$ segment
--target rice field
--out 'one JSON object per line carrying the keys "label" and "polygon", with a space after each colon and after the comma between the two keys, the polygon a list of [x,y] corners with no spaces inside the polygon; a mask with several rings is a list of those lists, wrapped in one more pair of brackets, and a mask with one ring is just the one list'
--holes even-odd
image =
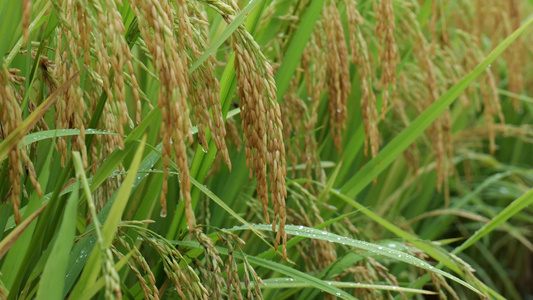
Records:
{"label": "rice field", "polygon": [[533,28],[533,1],[521,0],[129,0],[2,0],[0,14],[0,263],[0,299],[26,299],[533,299],[533,153]]}

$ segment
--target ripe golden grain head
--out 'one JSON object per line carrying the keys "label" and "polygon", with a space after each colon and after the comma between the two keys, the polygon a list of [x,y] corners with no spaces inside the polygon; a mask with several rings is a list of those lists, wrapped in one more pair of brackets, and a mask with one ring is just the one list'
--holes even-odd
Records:
{"label": "ripe golden grain head", "polygon": [[349,64],[344,63],[348,61],[348,52],[344,36],[344,32],[337,7],[335,1],[331,1],[324,9],[323,17],[324,27],[327,43],[327,56],[328,88],[327,86],[330,118],[330,127],[333,140],[336,148],[342,155],[342,134],[345,127],[347,116],[346,106],[348,97],[351,91],[351,83],[349,71]]}
{"label": "ripe golden grain head", "polygon": [[[261,200],[265,219],[269,223],[269,216],[267,208],[269,200],[268,192],[269,188],[267,181],[267,168],[269,173],[270,189],[274,210],[274,216],[272,224],[274,231],[278,217],[280,221],[275,244],[276,250],[279,243],[283,243],[283,253],[286,258],[286,235],[284,230],[286,219],[285,208],[285,199],[286,195],[285,180],[286,172],[285,147],[283,141],[283,127],[280,108],[276,98],[276,90],[272,67],[265,58],[258,45],[242,23],[234,32],[232,45],[235,52],[235,66],[240,103],[242,124],[245,142],[245,153],[247,166],[250,170],[250,178],[254,173],[257,180],[257,193]],[[216,0],[206,3],[212,8],[221,13],[225,21],[230,23],[236,14],[235,9],[221,1]]]}
{"label": "ripe golden grain head", "polygon": [[[135,245],[132,246],[122,238],[116,238],[122,246],[126,249],[126,253],[132,252],[132,259],[127,261],[128,266],[134,273],[136,277],[140,284],[143,293],[146,299],[153,299],[157,300],[161,298],[160,297],[159,290],[156,284],[156,280],[154,275],[152,271],[145,258]],[[125,256],[124,255],[117,251],[116,254],[120,260]],[[136,265],[140,266],[145,275],[142,274]],[[144,275],[147,276],[149,283],[145,280]]]}
{"label": "ripe golden grain head", "polygon": [[23,40],[23,45],[26,45],[29,39],[29,27],[31,20],[31,15],[32,5],[31,0],[22,0],[22,14],[23,12],[21,26],[22,26]]}
{"label": "ripe golden grain head", "polygon": [[[193,86],[189,88],[191,92],[190,98],[198,125],[198,135],[199,143],[206,152],[209,150],[206,138],[206,128],[209,128],[212,137],[218,151],[231,171],[231,163],[225,140],[226,132],[222,115],[222,110],[218,96],[220,88],[219,82],[215,75],[215,67],[216,59],[212,54],[206,62],[191,74],[190,82]],[[196,23],[191,29],[193,34],[192,40],[193,42],[189,50],[190,55],[199,58],[208,47],[208,25],[207,20],[198,7],[190,4],[191,12],[195,17],[194,19]]]}
{"label": "ripe golden grain head", "polygon": [[[317,152],[317,144],[314,132],[318,116],[318,110],[320,103],[320,98],[325,87],[326,83],[326,54],[319,45],[323,35],[321,34],[322,30],[321,26],[322,22],[319,22],[316,26],[313,34],[309,42],[304,51],[302,58],[302,67],[304,71],[306,83],[306,87],[308,92],[308,108],[304,128],[304,148],[303,161],[306,165],[305,173],[308,179],[313,179],[312,169],[315,169],[315,179],[321,182],[325,182],[324,173],[320,165],[320,159]],[[308,188],[313,188],[310,184]]]}
{"label": "ripe golden grain head", "polygon": [[380,47],[379,60],[381,67],[381,75],[380,86],[382,90],[382,105],[381,116],[383,120],[387,110],[389,98],[389,88],[392,88],[394,103],[397,103],[396,73],[398,57],[398,51],[394,36],[395,26],[395,20],[392,0],[380,0],[378,5],[375,1],[374,5],[376,12],[376,25],[375,32],[379,39]]}
{"label": "ripe golden grain head", "polygon": [[164,160],[164,182],[161,194],[162,216],[166,216],[167,212],[165,197],[168,189],[168,169],[170,165],[169,161],[172,154],[172,144],[176,154],[175,161],[178,166],[181,185],[181,193],[184,199],[186,216],[189,230],[193,231],[196,224],[191,204],[189,171],[185,143],[187,138],[192,143],[192,136],[190,132],[189,107],[186,99],[188,92],[189,83],[185,39],[184,34],[178,38],[173,34],[174,18],[178,18],[179,30],[185,33],[191,32],[187,14],[188,9],[186,3],[180,1],[175,3],[176,7],[176,17],[169,1],[144,1],[136,0],[131,3],[136,17],[137,15],[140,32],[152,56],[153,64],[158,74],[161,87],[159,93],[158,102],[162,115],[162,124],[161,128],[163,140],[163,147],[162,152]]}
{"label": "ripe golden grain head", "polygon": [[372,157],[376,156],[379,149],[379,132],[377,127],[378,121],[378,116],[375,96],[373,90],[373,73],[371,67],[371,62],[369,56],[368,47],[362,31],[363,20],[355,5],[347,5],[347,11],[350,21],[354,26],[350,28],[350,42],[352,54],[352,61],[357,62],[361,88],[361,106],[363,118],[363,123],[365,131],[365,155],[367,155],[369,147]]}
{"label": "ripe golden grain head", "polygon": [[[6,67],[2,66],[0,70],[0,107],[3,107],[0,111],[0,120],[2,121],[3,127],[4,135],[8,135],[18,127],[21,123],[21,111],[13,92],[10,82],[10,75]],[[21,222],[21,215],[19,210],[21,193],[20,186],[20,177],[23,171],[22,169],[21,156],[18,148],[18,146],[8,152],[9,166],[9,179],[12,186],[10,198],[14,213],[14,218],[17,225]]]}

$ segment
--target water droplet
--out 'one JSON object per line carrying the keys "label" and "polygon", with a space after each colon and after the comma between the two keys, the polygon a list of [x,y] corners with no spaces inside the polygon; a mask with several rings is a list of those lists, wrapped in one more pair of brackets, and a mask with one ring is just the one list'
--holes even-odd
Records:
{"label": "water droplet", "polygon": [[402,257],[400,253],[398,256],[398,257]]}
{"label": "water droplet", "polygon": [[312,101],[312,98],[311,97],[307,97],[308,102],[309,101]]}
{"label": "water droplet", "polygon": [[396,245],[391,243],[387,245],[389,246],[387,247],[392,247],[392,248],[396,247]]}
{"label": "water droplet", "polygon": [[160,213],[160,217],[163,218],[165,218],[167,216],[167,212],[166,209],[162,209]]}
{"label": "water droplet", "polygon": [[379,246],[378,249],[381,250],[384,248],[381,246]]}
{"label": "water droplet", "polygon": [[336,112],[339,113],[342,111],[339,109],[337,109]]}
{"label": "water droplet", "polygon": [[201,148],[204,153],[208,153],[208,151],[202,146]]}
{"label": "water droplet", "polygon": [[298,229],[301,230],[305,228],[303,226],[299,226]]}

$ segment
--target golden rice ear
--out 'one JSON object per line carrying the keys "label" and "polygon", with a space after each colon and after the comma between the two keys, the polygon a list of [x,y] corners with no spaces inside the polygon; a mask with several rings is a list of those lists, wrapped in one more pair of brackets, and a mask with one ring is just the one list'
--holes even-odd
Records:
{"label": "golden rice ear", "polygon": [[[192,35],[188,15],[188,8],[185,1],[175,1],[176,10],[172,10],[170,1],[147,1],[133,0],[131,4],[138,21],[140,33],[152,56],[153,65],[158,73],[160,84],[158,102],[162,116],[162,124],[161,129],[163,140],[162,152],[164,163],[164,182],[161,194],[161,216],[166,216],[167,212],[165,197],[168,189],[168,173],[169,163],[173,147],[175,154],[175,161],[178,166],[182,198],[184,199],[187,222],[190,231],[194,230],[196,223],[191,203],[189,170],[185,143],[188,138],[192,143],[192,137],[190,130],[189,108],[187,98],[189,85],[188,66],[188,60],[186,56],[186,43],[189,43]],[[174,18],[178,23],[178,30],[183,33],[178,39],[173,33]]]}
{"label": "golden rice ear", "polygon": [[[16,100],[11,87],[9,77],[9,73],[5,66],[1,66],[0,73],[0,107],[2,108],[0,111],[0,121],[2,122],[4,134],[6,136],[16,129],[22,122],[21,115],[21,110]],[[18,225],[22,220],[22,218],[19,210],[20,204],[21,188],[20,190],[21,181],[20,177],[23,171],[22,168],[21,156],[18,147],[14,147],[8,154],[9,166],[9,179],[12,186],[10,193],[11,204],[13,208],[15,221]]]}
{"label": "golden rice ear", "polygon": [[[490,96],[484,97],[486,99],[485,106],[485,121],[489,126],[489,136],[490,150],[491,154],[495,154],[495,140],[494,119],[497,115],[501,124],[505,128],[505,118],[503,114],[497,87],[493,73],[489,69],[486,72],[486,82],[488,91]],[[506,133],[506,130],[503,131]]]}
{"label": "golden rice ear", "polygon": [[[63,30],[58,31],[55,60],[55,67],[53,71],[53,77],[57,79],[59,85],[61,85],[69,79],[72,75],[81,69],[76,60],[81,54],[81,50],[75,37],[78,36],[82,25],[77,23],[78,18],[76,17],[77,9],[74,5],[68,6],[66,1],[58,12],[62,21],[60,24]],[[84,140],[85,136],[84,127],[84,113],[86,110],[85,102],[83,98],[83,92],[80,86],[80,81],[78,77],[69,87],[65,93],[61,95],[55,104],[56,118],[56,128],[61,129],[80,128],[80,135],[77,137],[73,137],[72,142],[75,150],[81,150],[84,167],[87,167],[87,159],[85,148]],[[67,141],[67,137],[61,137],[57,139],[58,146],[58,150],[61,154],[61,164],[65,165],[68,156]]]}
{"label": "golden rice ear", "polygon": [[[269,200],[268,194],[269,186],[267,182],[267,166],[269,173],[270,189],[274,211],[272,226],[275,232],[278,217],[280,222],[276,237],[275,249],[281,241],[283,245],[284,258],[286,258],[286,236],[284,228],[286,221],[286,209],[285,205],[286,191],[285,181],[286,171],[285,147],[283,140],[283,127],[280,108],[277,99],[275,82],[272,67],[263,54],[260,48],[242,23],[234,32],[232,45],[235,52],[235,66],[242,121],[242,129],[244,133],[245,145],[245,153],[247,166],[250,170],[250,178],[254,172],[257,180],[257,193],[261,199],[265,219],[269,223],[269,216],[267,208]],[[225,21],[231,23],[236,14],[235,9],[221,1],[210,1],[208,5],[223,15]]]}
{"label": "golden rice ear", "polygon": [[[143,230],[144,231],[137,231],[140,237],[146,245],[151,247],[159,255],[162,262],[162,266],[165,273],[170,281],[174,286],[179,296],[183,299],[208,299],[209,293],[202,283],[198,276],[181,254],[169,241],[152,232]],[[164,289],[160,289],[157,293],[164,294]]]}
{"label": "golden rice ear", "polygon": [[351,91],[351,82],[349,72],[349,64],[344,63],[348,61],[348,52],[344,36],[344,32],[340,17],[335,1],[331,1],[330,4],[325,7],[323,16],[324,28],[327,40],[327,61],[328,83],[327,92],[328,90],[328,104],[330,116],[330,120],[331,134],[336,148],[342,155],[342,133],[346,125],[347,113],[346,106],[348,97]]}
{"label": "golden rice ear", "polygon": [[[190,75],[190,84],[189,89],[191,102],[198,125],[198,136],[199,142],[204,151],[208,152],[209,150],[206,138],[206,128],[210,128],[211,136],[219,153],[231,171],[231,163],[225,139],[226,133],[219,96],[220,86],[219,82],[215,75],[215,66],[216,60],[214,55],[212,55]],[[208,47],[208,23],[206,18],[200,10],[193,4],[189,3],[189,7],[196,23],[191,28],[193,35],[193,43],[190,47],[189,52],[198,58]]]}
{"label": "golden rice ear", "polygon": [[22,45],[24,46],[28,43],[29,37],[29,27],[31,20],[31,15],[32,5],[31,0],[22,0],[22,14],[23,12],[22,18],[22,22],[21,22],[23,37],[23,41]]}
{"label": "golden rice ear", "polygon": [[[524,51],[526,51],[527,47],[525,47],[522,41],[523,37],[518,37],[514,43],[509,48],[506,52],[506,58],[508,65],[508,90],[513,93],[520,94],[524,89],[524,84],[523,71],[524,61],[528,61],[524,57]],[[507,23],[505,37],[511,34],[520,27],[522,19],[521,20],[520,5],[521,1],[515,0],[509,0],[504,3],[506,13],[504,14],[504,18],[507,19]],[[512,98],[513,104],[516,110],[520,109],[521,103],[517,98]]]}
{"label": "golden rice ear", "polygon": [[[382,91],[382,103],[381,118],[384,119],[386,114],[389,100],[390,97],[389,88],[392,88],[393,98],[395,104],[397,102],[396,73],[398,57],[398,52],[396,43],[394,38],[395,20],[392,0],[380,0],[378,5],[375,1],[374,6],[376,13],[376,25],[375,32],[379,39],[380,49],[379,58],[379,62],[381,66],[381,73],[380,87]],[[355,7],[355,4],[351,5]]]}
{"label": "golden rice ear", "polygon": [[[308,96],[308,116],[304,126],[304,162],[306,165],[305,173],[308,179],[313,179],[312,170],[316,171],[314,175],[317,180],[321,182],[325,182],[325,177],[321,165],[317,150],[317,144],[314,132],[318,116],[318,110],[320,103],[320,98],[326,86],[326,54],[321,45],[323,44],[322,39],[324,38],[323,29],[323,22],[319,21],[315,27],[314,33],[304,51],[302,58],[302,67],[304,71]],[[313,188],[310,184],[308,187]]]}
{"label": "golden rice ear", "polygon": [[[196,263],[200,271],[202,278],[206,284],[203,284],[207,287],[210,297],[214,299],[223,299],[224,288],[228,287],[227,291],[230,295],[233,284],[234,275],[239,271],[235,268],[236,264],[230,260],[234,257],[231,250],[228,257],[230,261],[225,265],[219,254],[212,239],[205,235],[200,229],[196,229],[194,233],[197,240],[204,250],[205,265],[200,262]],[[225,266],[226,266],[227,281],[222,276],[222,271],[221,266]],[[220,239],[221,236],[218,232],[217,235]],[[236,277],[238,281],[238,276],[236,276]]]}
{"label": "golden rice ear", "polygon": [[354,3],[348,3],[352,1],[347,1],[347,13],[349,22],[351,24],[349,33],[350,43],[352,54],[352,60],[357,64],[359,74],[361,89],[361,106],[363,118],[363,123],[365,131],[365,143],[364,152],[367,156],[369,147],[372,158],[376,156],[379,150],[379,132],[377,126],[379,120],[376,105],[376,99],[373,90],[373,72],[372,72],[367,43],[363,36],[362,31],[363,19],[357,10]]}
{"label": "golden rice ear", "polygon": [[[90,168],[95,172],[102,159],[118,147],[123,148],[124,127],[129,120],[128,111],[125,100],[126,95],[125,84],[131,85],[137,120],[140,123],[140,114],[139,87],[133,70],[131,52],[124,38],[125,30],[121,15],[118,11],[115,1],[95,1],[82,0],[78,1],[66,0],[57,9],[60,21],[58,35],[56,39],[56,49],[55,66],[52,65],[46,69],[53,69],[53,78],[57,78],[58,83],[64,82],[69,75],[83,67],[77,63],[79,57],[83,57],[83,65],[87,66],[88,81],[84,82],[92,88],[81,88],[79,78],[73,83],[67,91],[56,103],[56,128],[79,128],[80,135],[72,137],[72,145],[74,150],[80,150],[84,167],[88,167],[88,155],[92,159]],[[99,126],[104,130],[118,133],[118,136],[108,135],[102,138],[98,137],[99,143],[91,145],[88,154],[85,144],[86,112],[91,113],[95,108],[102,91],[106,93],[107,99]],[[57,142],[63,165],[68,157],[67,148],[67,137],[60,137]],[[120,183],[120,177],[107,180],[101,189],[107,189],[108,194],[112,193]],[[55,88],[56,82],[45,81],[50,90]],[[93,56],[95,61],[91,63],[91,47],[94,51]],[[128,68],[129,74],[124,74],[124,67]],[[103,202],[99,205],[104,205],[104,198],[98,197]],[[109,70],[114,70],[113,75]]]}
{"label": "golden rice ear", "polygon": [[[421,98],[428,100],[421,104],[421,108],[425,109],[435,102],[438,98],[441,92],[437,82],[437,68],[432,59],[431,51],[432,47],[423,34],[415,15],[412,11],[407,11],[404,16],[402,24],[409,33],[413,36],[416,41],[416,46],[419,51],[415,51],[414,54],[418,66],[423,73],[426,90],[427,96]],[[427,131],[431,140],[432,145],[436,160],[437,184],[437,189],[440,193],[444,185],[446,199],[448,199],[448,178],[453,166],[452,162],[453,146],[451,139],[451,124],[449,111],[447,111],[435,120],[429,127]]]}
{"label": "golden rice ear", "polygon": [[[26,92],[21,84],[25,81],[25,78],[17,75],[21,71],[17,69],[8,69],[0,65],[0,105],[2,112],[0,112],[0,133],[3,138],[7,136],[22,124],[22,116],[20,107]],[[26,147],[23,139],[17,142],[19,146],[12,148],[8,153],[8,158],[9,177],[12,187],[7,196],[11,198],[11,202],[14,212],[15,223],[18,224],[22,221],[20,211],[20,199],[22,192],[21,187],[21,178],[26,172],[38,196],[42,198],[42,191],[32,162],[28,156]],[[29,109],[31,113],[33,103],[29,101]],[[19,85],[20,92],[13,84]]]}

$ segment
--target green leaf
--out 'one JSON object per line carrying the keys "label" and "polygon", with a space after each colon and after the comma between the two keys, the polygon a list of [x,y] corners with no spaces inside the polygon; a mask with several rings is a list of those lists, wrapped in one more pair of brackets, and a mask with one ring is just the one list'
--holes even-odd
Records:
{"label": "green leaf", "polygon": [[[454,281],[481,295],[483,294],[476,289],[476,288],[462,280],[448,273],[436,268],[429,264],[411,255],[401,251],[388,247],[363,241],[361,241],[338,235],[329,232],[303,226],[289,225],[285,225],[285,231],[287,234],[315,239],[319,240],[323,240],[339,244],[346,245],[369,251],[370,252],[396,260],[401,261],[419,268],[421,268],[431,272],[437,273]],[[253,226],[257,229],[267,231],[271,231],[272,229],[270,225],[264,224],[254,224]]]}
{"label": "green leaf", "polygon": [[488,223],[486,224],[472,236],[461,245],[455,249],[454,249],[453,253],[456,254],[461,252],[466,249],[472,245],[481,238],[486,235],[490,233],[494,230],[499,226],[522,210],[532,203],[533,203],[533,189],[530,190],[514,201],[503,210],[495,217]]}
{"label": "green leaf", "polygon": [[4,0],[2,6],[0,14],[0,20],[3,20],[0,23],[0,32],[2,37],[2,41],[0,44],[0,65],[4,64],[4,57],[7,52],[9,52],[14,45],[16,40],[21,34],[21,28],[20,23],[22,15],[22,6],[20,2],[14,4],[10,1]]}
{"label": "green leaf", "polygon": [[[3,41],[0,45],[0,54],[1,52],[0,63],[4,57],[3,56],[12,43],[14,43],[15,39],[20,36],[21,27],[17,27],[14,31],[11,24],[19,24],[19,21],[9,21],[9,19],[14,17],[20,20],[21,12],[14,13],[13,11],[22,7],[19,5],[4,5],[3,12],[0,18],[3,22],[1,23],[11,27],[6,30],[2,25],[2,33]],[[57,25],[57,21],[54,8],[51,14],[45,16],[45,14],[49,12],[52,4],[48,0],[41,10],[28,27],[30,33],[43,24],[46,19],[48,22],[45,35],[43,36],[43,40],[48,38]],[[23,37],[20,37],[11,50],[9,54],[5,59],[6,66],[9,66],[11,62],[19,52],[22,46]],[[9,41],[9,36],[12,36],[12,42],[5,43],[5,41]],[[4,17],[6,12],[10,16]]]}
{"label": "green leaf", "polygon": [[17,240],[28,226],[33,222],[46,207],[46,204],[45,204],[17,226],[14,230],[9,233],[5,238],[0,241],[0,260],[4,256],[11,247]]}
{"label": "green leaf", "polygon": [[[55,138],[56,137],[74,136],[80,134],[80,129],[58,129],[56,130],[50,130],[34,132],[29,134],[24,137],[24,142],[26,146],[28,145],[42,140]],[[119,135],[116,133],[91,129],[86,129],[85,132],[86,135]]]}
{"label": "green leaf", "polygon": [[245,220],[234,211],[223,201],[219,198],[211,191],[206,187],[202,185],[197,181],[193,178],[191,178],[191,182],[206,195],[232,216],[240,222],[246,226],[267,244],[271,246],[265,239],[265,235],[258,231],[255,227]]}
{"label": "green leaf", "polygon": [[409,242],[436,260],[442,262],[447,267],[459,274],[462,275],[464,274],[454,261],[446,255],[436,249],[431,245],[420,240],[415,236],[405,231],[391,223],[349,197],[336,190],[330,190],[331,194],[335,195],[348,204],[359,210],[364,214],[379,224],[399,237]]}
{"label": "green leaf", "polygon": [[67,202],[67,205],[64,212],[63,220],[57,234],[52,250],[44,268],[37,293],[37,300],[44,299],[62,299],[62,295],[65,281],[65,277],[69,258],[69,254],[73,244],[75,234],[77,210],[78,192],[78,188],[74,188]]}
{"label": "green leaf", "polygon": [[[328,281],[323,281],[326,283],[334,287],[343,288],[365,289],[370,290],[378,290],[399,292],[432,295],[436,294],[435,292],[417,289],[386,285],[369,284],[350,282]],[[312,285],[303,282],[292,278],[272,278],[263,280],[266,286],[259,286],[263,289],[300,288],[312,287]]]}
{"label": "green leaf", "polygon": [[[130,196],[133,184],[136,178],[138,170],[144,150],[146,138],[145,134],[130,166],[129,172],[117,193],[117,195],[102,229],[102,233],[103,243],[106,248],[110,246],[120,221],[122,214]],[[81,276],[70,297],[76,299],[87,292],[87,289],[95,283],[98,274],[101,268],[99,248],[95,247],[91,253],[85,268]]]}
{"label": "green leaf", "polygon": [[[89,300],[93,298],[96,293],[100,291],[104,286],[105,288],[105,277],[100,277],[88,290],[88,291],[81,296],[82,297],[77,300]],[[114,267],[117,272],[119,272],[122,268],[126,266],[128,260],[133,256],[134,252],[134,250],[132,250],[116,263]]]}

